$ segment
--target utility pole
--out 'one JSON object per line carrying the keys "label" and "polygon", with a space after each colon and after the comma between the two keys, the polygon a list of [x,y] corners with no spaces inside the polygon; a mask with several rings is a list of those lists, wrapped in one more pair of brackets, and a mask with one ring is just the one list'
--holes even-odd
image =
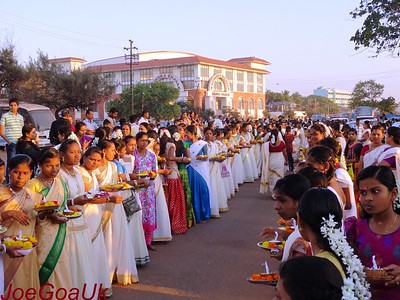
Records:
{"label": "utility pole", "polygon": [[133,41],[129,40],[130,45],[128,48],[124,46],[124,50],[129,51],[129,54],[125,54],[125,60],[128,65],[129,63],[130,69],[130,113],[134,115],[134,109],[133,88],[133,65],[138,65],[139,63],[139,57],[138,48],[133,46]]}

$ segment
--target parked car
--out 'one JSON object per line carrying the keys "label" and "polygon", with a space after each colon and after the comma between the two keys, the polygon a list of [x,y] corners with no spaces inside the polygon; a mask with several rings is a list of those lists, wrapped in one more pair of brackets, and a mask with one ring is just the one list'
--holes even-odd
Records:
{"label": "parked car", "polygon": [[[55,119],[54,115],[49,108],[41,105],[28,103],[20,102],[18,110],[18,113],[22,115],[24,119],[25,124],[32,123],[36,128],[39,139],[39,147],[51,146],[49,135],[50,128],[52,123]],[[8,99],[7,101],[0,102],[0,117],[5,113],[9,111]],[[0,136],[0,147],[5,147],[6,143]]]}

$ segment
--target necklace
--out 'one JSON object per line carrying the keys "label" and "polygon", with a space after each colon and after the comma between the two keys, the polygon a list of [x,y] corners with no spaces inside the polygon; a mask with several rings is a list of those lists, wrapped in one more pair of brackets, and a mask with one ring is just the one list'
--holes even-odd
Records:
{"label": "necklace", "polygon": [[42,175],[39,175],[38,178],[46,185],[48,186],[46,187],[51,187],[54,181],[54,179],[48,180],[44,179]]}
{"label": "necklace", "polygon": [[[384,233],[389,233],[390,231],[390,230],[396,222],[397,221],[397,217],[398,215],[396,214],[391,224],[389,225],[391,226],[386,227],[384,231]],[[378,223],[376,224],[381,225],[384,223],[382,222],[376,221],[372,219],[374,223]]]}
{"label": "necklace", "polygon": [[75,175],[75,171],[73,168],[72,172],[66,168],[64,164],[63,163],[62,167],[71,177],[75,177],[76,173]]}

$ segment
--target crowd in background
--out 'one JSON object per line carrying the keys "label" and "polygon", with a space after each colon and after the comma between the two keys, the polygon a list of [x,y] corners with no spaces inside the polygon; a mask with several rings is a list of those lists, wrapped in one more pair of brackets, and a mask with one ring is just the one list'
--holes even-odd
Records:
{"label": "crowd in background", "polygon": [[[156,251],[154,241],[172,241],[172,234],[184,234],[192,227],[229,210],[229,202],[243,183],[259,181],[259,193],[269,193],[275,201],[275,208],[285,225],[295,228],[289,236],[286,230],[279,230],[279,236],[287,241],[283,250],[272,253],[271,257],[282,260],[281,277],[277,289],[277,299],[292,299],[281,296],[300,293],[290,278],[299,274],[295,264],[310,265],[310,272],[329,272],[333,277],[300,276],[305,285],[328,286],[333,299],[341,299],[345,292],[357,294],[359,299],[369,299],[371,290],[374,299],[394,299],[399,296],[400,272],[399,253],[400,225],[397,183],[400,173],[400,127],[391,127],[389,122],[374,125],[357,121],[355,129],[343,124],[307,120],[263,119],[243,121],[219,116],[214,120],[202,120],[195,112],[188,112],[162,126],[151,118],[148,111],[143,111],[141,115],[118,119],[118,109],[112,108],[100,127],[94,120],[94,111],[88,108],[84,121],[72,122],[69,110],[61,110],[60,118],[53,122],[50,132],[52,147],[40,149],[37,143],[36,128],[30,124],[22,124],[13,106],[19,101],[10,99],[10,114],[0,119],[0,133],[7,142],[7,165],[0,165],[0,176],[10,184],[1,187],[0,221],[7,230],[6,235],[34,235],[40,243],[30,255],[21,258],[14,248],[7,249],[2,245],[4,269],[4,287],[37,288],[49,282],[56,288],[79,288],[101,284],[107,296],[112,294],[111,283],[130,284],[139,281],[136,265],[144,265],[150,261],[149,251]],[[372,267],[372,259],[392,277],[387,285],[369,287],[365,280],[364,267]],[[62,210],[83,212],[80,218],[69,219],[53,211],[36,212],[33,206],[46,200],[57,200]],[[104,203],[95,203],[88,195],[100,192],[101,187],[126,182],[133,188],[110,193]],[[296,256],[316,256],[333,263],[326,265]],[[261,236],[269,237],[278,229],[264,228]],[[306,294],[302,299],[311,299]]]}

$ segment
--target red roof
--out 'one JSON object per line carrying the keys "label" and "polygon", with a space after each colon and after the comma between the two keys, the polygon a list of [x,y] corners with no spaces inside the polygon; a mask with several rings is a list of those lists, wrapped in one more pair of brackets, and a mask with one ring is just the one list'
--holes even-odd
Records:
{"label": "red roof", "polygon": [[[173,66],[180,65],[190,65],[197,64],[219,66],[227,68],[248,70],[265,74],[269,74],[270,72],[264,69],[253,68],[247,65],[241,63],[237,63],[236,60],[239,60],[240,62],[244,62],[243,59],[234,59],[229,61],[225,61],[203,57],[203,56],[194,55],[187,57],[182,57],[166,59],[156,59],[145,61],[140,61],[138,65],[133,66],[134,69],[139,69],[161,67]],[[104,65],[96,66],[90,66],[87,68],[98,69],[104,72],[111,71],[129,70],[129,64],[107,64],[107,60],[104,60]],[[252,57],[252,61],[268,65],[270,63],[264,60]]]}

